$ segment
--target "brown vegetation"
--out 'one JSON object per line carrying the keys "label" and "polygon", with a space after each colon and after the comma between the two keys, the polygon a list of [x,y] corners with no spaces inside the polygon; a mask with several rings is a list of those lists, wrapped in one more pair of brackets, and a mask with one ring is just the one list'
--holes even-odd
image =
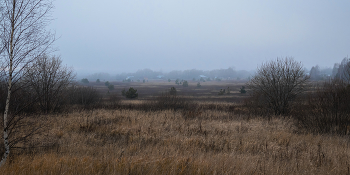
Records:
{"label": "brown vegetation", "polygon": [[154,112],[148,112],[133,110],[101,110],[96,111],[74,112],[67,115],[50,115],[48,122],[51,126],[49,131],[31,142],[42,146],[22,151],[17,150],[17,154],[11,157],[11,161],[1,169],[2,174],[216,174],[321,174],[325,173],[340,174],[346,174],[350,166],[348,160],[350,155],[347,138],[305,134],[300,135],[293,132],[292,121],[274,118],[270,122],[260,119],[245,120],[243,116],[236,115],[225,111],[210,110],[199,113],[190,120],[186,120],[181,113],[170,110]]}
{"label": "brown vegetation", "polygon": [[[299,130],[294,119],[273,117],[267,120],[251,113],[243,106],[237,103],[228,103],[224,101],[204,101],[199,95],[190,97],[182,96],[175,97],[164,93],[153,101],[148,98],[133,100],[115,100],[115,96],[105,100],[104,105],[92,107],[82,111],[79,107],[70,112],[46,115],[45,120],[36,120],[38,125],[48,126],[46,132],[42,132],[26,143],[22,143],[25,149],[13,149],[10,159],[0,170],[0,174],[348,174],[350,167],[350,152],[348,136],[312,134],[306,130]],[[239,99],[241,95],[238,91],[234,93]],[[24,120],[34,120],[33,116]],[[160,110],[155,109],[159,104]]]}

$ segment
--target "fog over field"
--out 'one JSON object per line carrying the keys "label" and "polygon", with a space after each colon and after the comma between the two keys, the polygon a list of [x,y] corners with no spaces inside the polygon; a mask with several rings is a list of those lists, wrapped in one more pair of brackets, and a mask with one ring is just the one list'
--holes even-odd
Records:
{"label": "fog over field", "polygon": [[309,69],[313,66],[318,65],[322,68],[331,67],[349,54],[349,32],[350,24],[348,18],[350,14],[349,8],[350,1],[322,1],[316,0],[304,1],[300,0],[276,1],[260,1],[256,0],[246,1],[205,1],[195,0],[191,1],[177,0],[166,1],[158,0],[143,1],[81,0],[60,0],[54,2],[55,9],[52,15],[54,19],[49,27],[55,30],[59,39],[55,44],[60,50],[56,53],[61,56],[65,64],[72,66],[79,75],[105,72],[113,75],[125,72],[134,72],[138,70],[147,68],[156,71],[164,71],[196,69],[206,70],[234,68],[236,70],[245,70],[250,71],[256,69],[262,62],[280,57],[292,57],[301,62]]}

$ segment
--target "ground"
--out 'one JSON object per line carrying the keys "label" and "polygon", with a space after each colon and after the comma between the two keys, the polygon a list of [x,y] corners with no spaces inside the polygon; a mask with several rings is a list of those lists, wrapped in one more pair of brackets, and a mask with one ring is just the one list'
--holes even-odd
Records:
{"label": "ground", "polygon": [[[171,82],[157,80],[144,83],[134,82],[130,83],[112,82],[116,89],[109,92],[120,94],[122,89],[132,87],[136,88],[139,93],[139,99],[130,100],[122,98],[121,104],[142,104],[174,86],[178,89],[178,94],[183,95],[200,105],[194,109],[151,111],[136,109],[109,109],[79,110],[67,113],[47,115],[47,120],[39,121],[49,126],[47,131],[36,137],[31,144],[40,146],[35,148],[23,151],[13,150],[11,158],[4,167],[0,168],[0,174],[349,174],[350,168],[349,136],[318,135],[297,131],[292,119],[275,116],[268,120],[236,110],[231,110],[231,106],[240,107],[240,102],[249,96],[245,94],[240,94],[237,90],[246,83],[239,81],[203,82],[201,88],[196,88],[197,82],[188,81],[190,87],[186,88]],[[100,84],[90,83],[102,93],[107,93],[107,88]],[[232,94],[218,95],[219,90],[229,86]],[[206,105],[217,106],[212,108],[202,107]]]}

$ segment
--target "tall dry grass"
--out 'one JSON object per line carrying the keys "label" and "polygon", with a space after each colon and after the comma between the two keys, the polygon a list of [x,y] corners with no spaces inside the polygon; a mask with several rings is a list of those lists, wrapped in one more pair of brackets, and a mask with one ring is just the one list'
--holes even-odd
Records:
{"label": "tall dry grass", "polygon": [[185,111],[166,110],[162,111],[153,111],[118,109],[103,109],[48,116],[48,120],[39,121],[50,125],[49,130],[36,137],[31,144],[40,146],[24,150],[13,150],[10,159],[5,166],[0,168],[0,174],[118,174],[349,174],[350,168],[350,158],[349,137],[303,134],[294,132],[293,120],[273,118],[269,121],[257,118],[250,119],[245,116],[212,108],[193,112],[189,109]]}

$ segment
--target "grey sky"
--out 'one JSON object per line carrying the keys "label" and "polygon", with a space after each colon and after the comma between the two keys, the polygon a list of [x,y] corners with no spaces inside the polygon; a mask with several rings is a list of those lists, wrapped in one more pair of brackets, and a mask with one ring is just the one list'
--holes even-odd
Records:
{"label": "grey sky", "polygon": [[337,1],[309,0],[272,1],[264,0],[244,0],[239,1],[229,0],[211,1],[205,0],[56,0],[53,15],[55,19],[50,26],[60,38],[55,44],[60,50],[56,54],[60,54],[66,65],[73,66],[78,73],[94,72],[107,72],[111,73],[130,72],[146,68],[165,71],[190,69],[194,68],[207,70],[232,67],[238,70],[243,69],[249,70],[254,69],[264,61],[282,57],[291,56],[300,61],[308,68],[317,64],[321,67],[331,67],[349,54],[350,38],[350,1],[342,0]]}

